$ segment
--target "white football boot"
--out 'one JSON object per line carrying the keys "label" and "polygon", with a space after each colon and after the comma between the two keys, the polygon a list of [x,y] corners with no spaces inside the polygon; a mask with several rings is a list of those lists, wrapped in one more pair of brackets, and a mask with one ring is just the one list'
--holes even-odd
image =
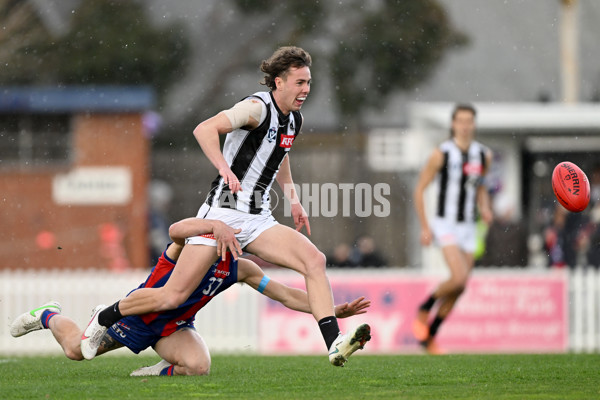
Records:
{"label": "white football boot", "polygon": [[152,366],[142,367],[137,369],[130,374],[130,376],[159,376],[161,371],[165,368],[171,366],[171,364],[164,360],[162,360],[156,364]]}
{"label": "white football boot", "polygon": [[331,364],[335,366],[343,366],[348,359],[356,350],[363,349],[366,342],[370,340],[371,336],[370,334],[371,330],[369,324],[361,324],[353,330],[344,335],[340,334],[332,344],[329,350],[329,359]]}
{"label": "white football boot", "polygon": [[108,328],[99,324],[98,319],[98,315],[102,310],[106,308],[106,305],[97,305],[92,312],[92,318],[82,335],[81,340],[81,351],[84,358],[90,360],[94,358],[101,343],[101,341]]}
{"label": "white football boot", "polygon": [[28,312],[22,314],[13,321],[10,326],[10,332],[13,337],[19,337],[33,331],[43,329],[41,318],[44,311],[48,310],[61,314],[61,305],[54,300],[43,305]]}

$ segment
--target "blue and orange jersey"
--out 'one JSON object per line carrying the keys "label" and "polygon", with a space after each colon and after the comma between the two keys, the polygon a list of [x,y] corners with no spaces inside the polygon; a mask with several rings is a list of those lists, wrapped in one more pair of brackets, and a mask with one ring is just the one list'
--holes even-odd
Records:
{"label": "blue and orange jersey", "polygon": [[[192,323],[197,312],[207,304],[211,299],[237,282],[238,268],[238,262],[234,259],[229,251],[224,262],[220,259],[211,266],[199,285],[185,302],[176,309],[142,315],[140,317],[157,335],[167,336],[176,331],[177,327],[185,323]],[[168,257],[165,249],[146,281],[137,288],[156,288],[164,286],[175,267],[176,262]]]}

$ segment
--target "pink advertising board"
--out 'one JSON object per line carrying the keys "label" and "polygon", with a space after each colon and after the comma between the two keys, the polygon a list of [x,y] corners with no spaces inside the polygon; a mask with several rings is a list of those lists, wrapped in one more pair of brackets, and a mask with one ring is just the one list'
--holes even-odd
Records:
{"label": "pink advertising board", "polygon": [[[470,281],[466,291],[451,315],[441,328],[438,337],[440,346],[450,352],[564,352],[568,344],[568,310],[566,302],[567,280],[565,274],[542,274],[497,272],[499,273],[476,273]],[[413,353],[422,351],[411,334],[411,324],[418,306],[442,278],[391,273],[387,271],[373,270],[371,274],[365,274],[363,270],[358,274],[329,274],[336,305],[363,295],[372,301],[368,314],[338,320],[344,332],[356,325],[365,322],[371,324],[373,336],[364,354]],[[267,299],[260,307],[260,335],[259,352],[266,354],[323,354],[325,346],[317,326],[311,315],[295,312]],[[304,288],[304,280],[290,275],[276,277],[291,286]]]}

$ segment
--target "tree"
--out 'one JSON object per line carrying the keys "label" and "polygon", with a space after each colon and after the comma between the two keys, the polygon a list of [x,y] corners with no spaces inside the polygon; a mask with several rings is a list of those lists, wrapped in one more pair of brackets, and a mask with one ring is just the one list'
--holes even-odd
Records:
{"label": "tree", "polygon": [[25,2],[12,0],[0,0],[0,25],[3,27],[0,30],[0,66],[0,84],[6,85],[23,83],[25,81],[24,76],[33,75],[37,68],[37,62],[35,62],[27,55],[27,49],[44,40],[48,36],[42,25],[36,19],[36,10],[29,2]]}
{"label": "tree", "polygon": [[[4,19],[20,27],[14,32],[22,32],[20,44],[13,46],[8,64],[10,68],[0,69],[0,85],[27,84],[99,84],[152,85],[160,93],[183,72],[186,66],[186,60],[189,53],[189,40],[181,24],[173,24],[159,28],[150,23],[143,3],[135,1],[85,0],[73,11],[68,33],[58,38],[48,34],[39,35],[40,23],[32,17],[36,14],[30,8],[27,17],[17,21],[17,13],[24,14],[24,6],[9,1],[4,4]],[[1,53],[3,59],[7,57],[7,53]]]}
{"label": "tree", "polygon": [[[151,7],[142,1],[83,0],[73,13],[69,33],[58,38],[40,32],[39,24],[27,17],[26,8],[40,3],[11,0],[0,0],[0,17],[5,28],[0,37],[0,84],[152,84],[162,96],[177,78],[186,84],[188,94],[161,106],[169,133],[188,131],[205,116],[210,116],[233,102],[223,95],[243,96],[235,78],[245,74],[256,76],[260,60],[269,56],[276,46],[293,44],[305,47],[314,57],[315,90],[319,90],[327,80],[331,83],[333,103],[345,124],[355,129],[360,128],[363,112],[382,105],[394,93],[412,88],[426,80],[447,52],[467,43],[467,37],[452,26],[444,10],[437,0],[346,0],[342,2],[294,0],[207,0],[197,4],[197,14],[186,17],[194,27],[200,27],[192,38],[180,23],[158,28],[148,21],[147,12]],[[194,40],[194,54],[190,50],[190,40]]]}
{"label": "tree", "polygon": [[360,15],[352,19],[353,23],[345,25],[336,36],[337,45],[329,58],[332,79],[335,85],[339,111],[346,117],[360,122],[361,110],[381,106],[392,93],[413,88],[427,79],[447,50],[466,43],[466,37],[452,28],[442,7],[434,0],[394,1],[389,0],[382,3],[379,8],[368,10],[361,10]]}
{"label": "tree", "polygon": [[[251,71],[255,76],[260,57],[268,57],[277,46],[294,44],[304,47],[312,54],[314,62],[315,89],[319,89],[322,83],[329,80],[333,89],[332,98],[342,121],[354,130],[360,127],[363,113],[371,108],[380,106],[394,93],[412,88],[426,80],[447,52],[467,43],[467,36],[453,28],[442,6],[435,0],[380,0],[376,1],[348,0],[341,2],[294,0],[230,0],[221,2],[211,10],[212,14],[206,21],[204,41],[227,42],[227,50],[232,54],[218,61],[218,57],[210,58],[211,64],[202,69],[207,85],[193,95],[193,99],[187,106],[191,112],[186,114],[182,111],[177,119],[186,129],[198,122],[198,115],[210,115],[231,104],[231,99],[224,98],[223,93],[233,93],[236,87],[228,86],[233,77]],[[224,27],[218,23],[223,21],[225,12],[232,20]]]}

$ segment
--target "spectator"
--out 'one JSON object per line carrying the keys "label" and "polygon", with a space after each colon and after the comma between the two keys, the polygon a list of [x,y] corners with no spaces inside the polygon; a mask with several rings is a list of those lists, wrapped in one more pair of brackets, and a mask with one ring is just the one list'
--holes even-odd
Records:
{"label": "spectator", "polygon": [[351,254],[352,250],[350,246],[346,243],[339,243],[334,249],[331,255],[327,257],[327,265],[331,267],[355,267],[356,265],[351,258]]}
{"label": "spectator", "polygon": [[587,240],[587,264],[596,268],[600,268],[600,202],[596,202],[590,213],[590,223],[589,236]]}
{"label": "spectator", "polygon": [[167,182],[156,179],[151,181],[148,189],[149,209],[148,213],[149,241],[148,239],[151,266],[155,264],[161,256],[166,244],[170,242],[169,232],[170,220],[168,217],[168,209],[173,196],[173,190]]}
{"label": "spectator", "polygon": [[600,268],[600,165],[597,165],[592,171],[590,175],[590,180],[591,192],[589,210],[590,217],[589,234],[586,244],[587,250],[587,264],[596,268]]}
{"label": "spectator", "polygon": [[365,235],[358,238],[356,242],[355,254],[354,257],[356,265],[364,267],[381,267],[386,266],[387,262],[386,261],[376,248],[375,241],[373,238],[367,235]]}
{"label": "spectator", "polygon": [[564,237],[564,230],[567,210],[557,204],[553,215],[552,222],[544,231],[544,248],[547,254],[549,267],[563,267],[566,265],[564,251],[565,244]]}
{"label": "spectator", "polygon": [[485,266],[520,266],[522,267],[527,265],[527,238],[526,229],[522,222],[517,219],[515,215],[515,207],[513,202],[504,195],[499,195],[494,200],[494,213],[496,217],[488,229],[485,241],[485,250],[483,256],[478,261],[478,265]]}

